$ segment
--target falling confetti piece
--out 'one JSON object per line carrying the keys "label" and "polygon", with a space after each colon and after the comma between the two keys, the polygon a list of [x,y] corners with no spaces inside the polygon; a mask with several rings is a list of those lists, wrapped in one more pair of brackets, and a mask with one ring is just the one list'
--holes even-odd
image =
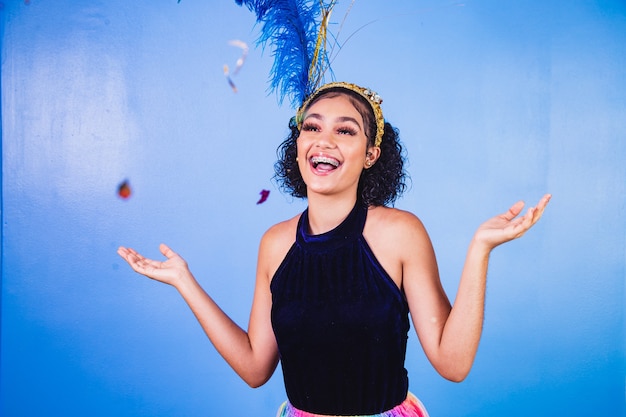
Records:
{"label": "falling confetti piece", "polygon": [[225,75],[230,86],[233,91],[233,92],[237,93],[238,92],[237,88],[229,74],[229,69],[228,65],[224,65],[224,75]]}
{"label": "falling confetti piece", "polygon": [[228,42],[232,46],[238,47],[242,50],[242,54],[238,60],[236,62],[236,66],[234,72],[233,70],[233,75],[237,75],[239,71],[243,65],[248,54],[249,49],[248,45],[244,42],[239,40],[232,40]]}
{"label": "falling confetti piece", "polygon": [[261,197],[260,198],[257,202],[256,204],[260,204],[264,203],[267,199],[271,191],[263,189],[260,193]]}
{"label": "falling confetti piece", "polygon": [[118,187],[118,196],[121,198],[125,200],[129,198],[130,197],[132,193],[128,180],[124,180]]}
{"label": "falling confetti piece", "polygon": [[[239,71],[243,65],[247,56],[249,48],[245,42],[238,40],[232,40],[228,42],[231,45],[242,49],[242,54],[236,62],[236,66],[232,73],[233,76],[237,75]],[[238,91],[231,77],[230,72],[229,66],[224,64],[223,71],[231,88],[235,93]]]}

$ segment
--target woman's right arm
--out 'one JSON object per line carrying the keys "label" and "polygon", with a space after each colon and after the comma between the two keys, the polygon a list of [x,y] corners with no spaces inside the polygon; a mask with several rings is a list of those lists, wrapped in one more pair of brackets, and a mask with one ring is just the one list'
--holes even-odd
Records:
{"label": "woman's right arm", "polygon": [[278,350],[270,319],[271,307],[270,278],[269,274],[280,255],[275,253],[276,244],[272,242],[271,234],[269,231],[263,238],[260,246],[255,289],[248,330],[243,330],[227,315],[220,308],[198,283],[190,271],[184,259],[164,244],[160,244],[160,251],[167,259],[163,262],[147,259],[132,249],[120,247],[117,252],[137,272],[148,277],[175,287],[189,306],[208,337],[219,353],[243,380],[252,387],[261,386],[271,377],[278,363]]}

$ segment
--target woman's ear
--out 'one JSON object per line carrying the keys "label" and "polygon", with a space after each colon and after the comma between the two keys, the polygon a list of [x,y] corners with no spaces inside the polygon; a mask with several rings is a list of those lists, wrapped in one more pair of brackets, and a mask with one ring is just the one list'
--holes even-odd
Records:
{"label": "woman's ear", "polygon": [[380,157],[381,151],[380,147],[376,146],[369,148],[366,154],[364,165],[364,168],[367,169],[374,165],[375,163],[378,159]]}

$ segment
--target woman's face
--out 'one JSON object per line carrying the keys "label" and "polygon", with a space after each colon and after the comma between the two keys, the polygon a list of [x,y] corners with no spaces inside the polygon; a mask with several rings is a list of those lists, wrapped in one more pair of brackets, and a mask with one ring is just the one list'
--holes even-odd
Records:
{"label": "woman's face", "polygon": [[359,180],[362,170],[374,163],[379,154],[379,148],[373,147],[368,149],[368,140],[365,134],[363,118],[345,94],[339,94],[328,97],[322,97],[312,104],[304,115],[300,134],[297,140],[298,165],[304,181],[307,186],[307,194],[309,198],[315,193],[327,195],[344,193],[349,196],[356,196]]}

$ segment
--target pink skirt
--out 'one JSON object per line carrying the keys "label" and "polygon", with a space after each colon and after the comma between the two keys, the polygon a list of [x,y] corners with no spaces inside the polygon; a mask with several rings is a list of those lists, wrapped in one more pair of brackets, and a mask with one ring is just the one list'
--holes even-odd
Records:
{"label": "pink skirt", "polygon": [[[349,417],[429,417],[429,416],[425,408],[419,399],[409,392],[406,399],[399,405],[385,412],[373,415],[351,416]],[[276,417],[332,417],[323,415],[306,412],[298,409],[294,407],[287,401],[280,406]]]}

